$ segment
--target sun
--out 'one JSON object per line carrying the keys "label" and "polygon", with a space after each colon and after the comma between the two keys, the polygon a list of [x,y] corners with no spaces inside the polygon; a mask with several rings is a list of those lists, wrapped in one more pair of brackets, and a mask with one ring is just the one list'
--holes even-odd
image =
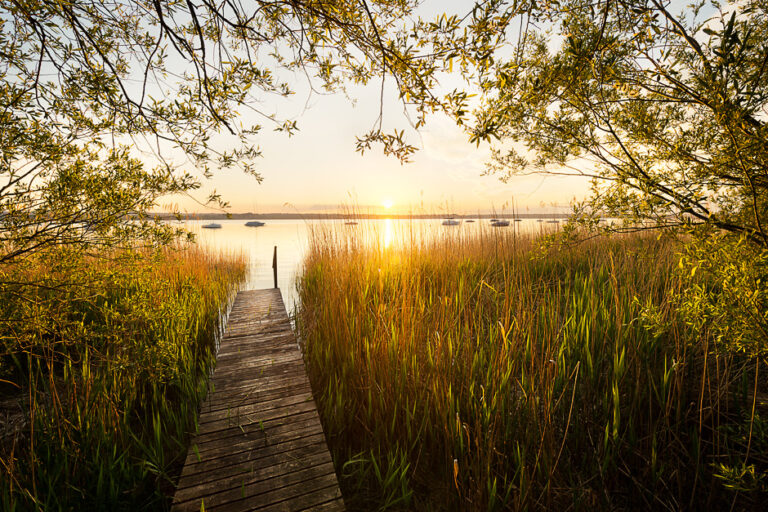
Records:
{"label": "sun", "polygon": [[394,206],[394,202],[391,199],[387,198],[388,199],[384,199],[381,204],[386,209],[390,209]]}

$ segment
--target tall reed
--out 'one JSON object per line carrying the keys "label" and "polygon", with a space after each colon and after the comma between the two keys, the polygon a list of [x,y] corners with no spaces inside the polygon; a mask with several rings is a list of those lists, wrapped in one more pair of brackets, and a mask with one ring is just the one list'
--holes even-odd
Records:
{"label": "tall reed", "polygon": [[348,505],[351,509],[474,510],[529,509],[676,509],[729,504],[735,495],[715,479],[712,464],[730,453],[723,424],[739,405],[727,401],[738,367],[729,356],[707,355],[707,341],[690,333],[670,301],[682,284],[674,270],[677,260],[675,242],[642,236],[616,237],[542,249],[539,240],[507,230],[481,230],[479,234],[438,237],[410,236],[406,244],[374,245],[359,243],[360,236],[339,229],[315,231],[298,287],[301,304],[297,320],[312,384]]}
{"label": "tall reed", "polygon": [[127,510],[167,508],[174,480],[185,457],[188,433],[194,429],[199,401],[204,396],[208,374],[212,365],[220,317],[245,274],[245,262],[242,256],[217,255],[194,248],[150,249],[115,251],[97,256],[79,255],[64,249],[39,254],[3,270],[0,309],[1,324],[0,387],[7,416],[15,418],[14,426],[4,425],[0,456],[0,507],[4,510],[28,509]]}

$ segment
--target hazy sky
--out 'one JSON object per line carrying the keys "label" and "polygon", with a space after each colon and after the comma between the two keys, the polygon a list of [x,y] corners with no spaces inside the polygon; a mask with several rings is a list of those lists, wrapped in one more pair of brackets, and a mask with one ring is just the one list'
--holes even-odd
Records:
{"label": "hazy sky", "polygon": [[[234,171],[219,172],[195,196],[202,201],[214,187],[230,204],[232,212],[289,212],[332,211],[341,206],[355,206],[366,212],[431,213],[445,212],[470,213],[494,209],[510,211],[513,205],[520,211],[553,211],[552,202],[566,207],[574,198],[583,198],[588,186],[587,180],[576,178],[517,177],[504,184],[495,176],[481,176],[489,156],[488,148],[467,143],[468,137],[447,118],[433,116],[418,133],[412,129],[405,129],[410,141],[420,148],[409,164],[401,165],[395,157],[385,157],[378,147],[362,156],[355,151],[355,138],[371,130],[378,114],[380,83],[350,89],[350,96],[356,100],[355,104],[343,95],[311,95],[298,74],[294,86],[298,93],[286,100],[270,99],[263,108],[283,116],[297,118],[300,132],[292,137],[266,129],[256,138],[264,155],[257,164],[264,179],[260,185],[253,178]],[[394,86],[390,83],[385,92],[385,125],[409,128],[396,97]],[[472,2],[456,1],[451,4],[437,0],[427,0],[423,16],[430,17],[430,10],[453,8],[457,13]],[[164,206],[174,203],[185,212],[206,211],[200,205],[187,198],[171,198]]]}

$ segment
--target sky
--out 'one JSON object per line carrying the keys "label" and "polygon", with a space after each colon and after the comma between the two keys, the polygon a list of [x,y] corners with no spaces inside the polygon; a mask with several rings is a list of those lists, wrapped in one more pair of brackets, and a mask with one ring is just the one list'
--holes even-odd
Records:
{"label": "sky", "polygon": [[[220,171],[191,197],[172,197],[160,205],[162,210],[174,206],[187,213],[210,211],[199,204],[214,189],[228,202],[232,213],[306,212],[311,213],[332,212],[351,207],[365,213],[449,213],[464,214],[514,211],[536,213],[563,211],[575,199],[580,200],[586,195],[589,184],[585,178],[527,176],[515,177],[503,184],[497,176],[483,176],[490,154],[488,146],[469,144],[467,135],[445,116],[432,116],[418,132],[410,127],[397,100],[394,85],[385,86],[384,125],[404,128],[410,142],[419,148],[411,162],[403,165],[393,156],[385,156],[377,146],[363,155],[355,151],[355,137],[363,135],[372,128],[379,111],[380,82],[351,88],[347,97],[341,94],[329,95],[310,93],[304,78],[297,75],[293,84],[296,93],[287,100],[274,99],[263,107],[282,116],[297,118],[299,132],[292,136],[266,129],[255,138],[263,155],[256,164],[264,180],[260,184],[252,177],[233,170]],[[460,12],[471,2],[457,0],[451,3],[427,0],[422,14],[425,18],[443,8]]]}

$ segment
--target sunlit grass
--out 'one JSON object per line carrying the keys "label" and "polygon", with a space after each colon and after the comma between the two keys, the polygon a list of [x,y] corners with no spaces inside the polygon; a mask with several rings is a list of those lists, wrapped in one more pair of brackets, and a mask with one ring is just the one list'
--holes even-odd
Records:
{"label": "sunlit grass", "polygon": [[2,348],[0,385],[7,414],[15,415],[17,422],[3,429],[0,475],[0,509],[135,510],[141,508],[164,508],[173,492],[173,479],[184,459],[189,432],[194,431],[198,405],[205,392],[222,314],[246,272],[243,256],[216,255],[193,247],[186,249],[115,251],[97,256],[84,256],[65,250],[39,254],[5,269],[0,299]]}
{"label": "sunlit grass", "polygon": [[677,262],[675,242],[638,236],[594,240],[573,246],[542,249],[535,239],[490,227],[473,236],[465,234],[374,246],[359,243],[360,235],[342,230],[315,230],[299,286],[301,305],[297,322],[312,383],[348,506],[353,509],[468,510],[670,508],[729,502],[711,471],[713,461],[725,459],[729,449],[721,426],[727,407],[723,399],[738,369],[730,357],[706,356],[705,340],[691,339],[669,300],[682,286],[674,269]]}

